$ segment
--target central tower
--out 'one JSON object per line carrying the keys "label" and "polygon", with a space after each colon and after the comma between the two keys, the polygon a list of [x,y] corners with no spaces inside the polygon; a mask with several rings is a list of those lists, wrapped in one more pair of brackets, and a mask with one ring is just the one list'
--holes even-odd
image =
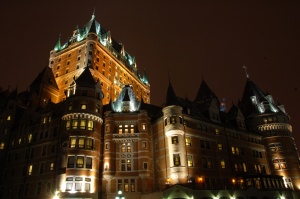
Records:
{"label": "central tower", "polygon": [[93,14],[91,19],[84,27],[80,28],[77,27],[70,38],[66,43],[62,44],[60,36],[54,48],[50,53],[49,67],[51,68],[58,86],[59,90],[58,96],[51,100],[57,103],[65,99],[66,95],[66,92],[73,80],[80,76],[85,67],[91,68],[91,72],[95,79],[99,79],[104,93],[103,102],[104,105],[109,103],[109,101],[115,101],[121,91],[123,86],[128,84],[132,85],[133,90],[139,101],[142,99],[146,103],[150,103],[150,85],[146,76],[146,71],[140,76],[137,66],[135,58],[126,52],[123,44],[115,41],[111,36],[110,31],[106,31],[95,19]]}

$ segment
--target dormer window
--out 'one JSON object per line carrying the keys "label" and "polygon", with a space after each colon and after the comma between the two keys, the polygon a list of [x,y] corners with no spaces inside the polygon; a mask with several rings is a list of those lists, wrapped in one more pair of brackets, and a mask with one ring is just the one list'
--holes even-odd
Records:
{"label": "dormer window", "polygon": [[83,110],[87,109],[87,106],[85,102],[81,104],[81,109]]}

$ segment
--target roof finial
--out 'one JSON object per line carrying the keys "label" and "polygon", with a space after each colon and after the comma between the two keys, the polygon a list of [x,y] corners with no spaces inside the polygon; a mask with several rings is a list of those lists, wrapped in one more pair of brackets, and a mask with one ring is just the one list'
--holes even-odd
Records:
{"label": "roof finial", "polygon": [[249,79],[249,74],[247,72],[247,68],[244,64],[243,67],[243,68],[245,71],[247,79]]}
{"label": "roof finial", "polygon": [[92,19],[96,18],[95,17],[95,5],[94,8],[92,16]]}

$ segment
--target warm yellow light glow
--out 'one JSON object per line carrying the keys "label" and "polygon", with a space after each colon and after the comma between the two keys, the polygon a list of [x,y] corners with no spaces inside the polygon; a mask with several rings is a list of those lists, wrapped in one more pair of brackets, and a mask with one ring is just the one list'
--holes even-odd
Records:
{"label": "warm yellow light glow", "polygon": [[235,183],[235,179],[232,179],[232,183]]}

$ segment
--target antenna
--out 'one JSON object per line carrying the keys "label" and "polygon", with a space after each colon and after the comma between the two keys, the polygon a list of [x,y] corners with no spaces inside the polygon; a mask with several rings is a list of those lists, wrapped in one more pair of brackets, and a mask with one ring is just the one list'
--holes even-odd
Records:
{"label": "antenna", "polygon": [[245,71],[247,79],[249,79],[249,74],[247,72],[247,68],[244,64],[242,68],[245,70]]}

